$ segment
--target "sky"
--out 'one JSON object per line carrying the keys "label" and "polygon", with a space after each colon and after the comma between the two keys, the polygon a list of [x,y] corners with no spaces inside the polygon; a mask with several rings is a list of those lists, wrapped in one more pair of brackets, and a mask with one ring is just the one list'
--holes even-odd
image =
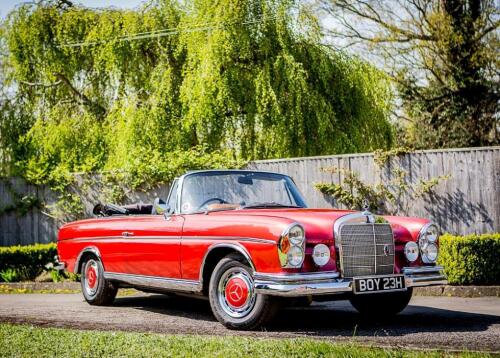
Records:
{"label": "sky", "polygon": [[[140,4],[144,0],[75,0],[74,3],[82,5],[88,7],[109,7],[111,6],[123,8],[133,8]],[[15,0],[0,0],[0,17],[5,17],[10,11],[14,9],[16,5],[21,4],[25,2],[29,2],[31,1]]]}

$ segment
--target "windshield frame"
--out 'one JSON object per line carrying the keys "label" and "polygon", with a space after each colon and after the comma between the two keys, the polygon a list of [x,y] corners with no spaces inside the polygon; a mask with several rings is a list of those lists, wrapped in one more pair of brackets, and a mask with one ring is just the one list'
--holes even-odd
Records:
{"label": "windshield frame", "polygon": [[[182,204],[182,194],[184,186],[184,180],[190,176],[197,175],[203,175],[204,173],[217,174],[246,174],[250,173],[265,174],[270,174],[274,175],[281,176],[287,179],[294,185],[295,189],[295,193],[290,192],[291,195],[297,196],[297,203],[300,208],[307,208],[307,204],[302,194],[298,188],[294,180],[289,176],[284,174],[273,172],[268,171],[248,170],[202,170],[196,171],[189,172],[185,174],[178,178],[177,192],[177,196],[176,205],[174,209],[174,213],[177,214],[187,215],[194,214],[205,213],[206,210],[189,213],[181,213],[180,209]],[[287,192],[289,189],[287,187]],[[278,207],[274,208],[277,209]]]}

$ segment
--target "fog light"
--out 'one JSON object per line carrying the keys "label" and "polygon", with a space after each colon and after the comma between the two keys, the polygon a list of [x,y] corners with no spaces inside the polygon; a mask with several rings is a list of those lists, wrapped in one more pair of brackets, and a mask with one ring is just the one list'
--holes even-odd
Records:
{"label": "fog light", "polygon": [[417,260],[419,255],[419,250],[418,246],[415,242],[411,241],[409,242],[407,242],[405,246],[404,251],[406,257],[409,262],[413,262]]}
{"label": "fog light", "polygon": [[323,266],[327,264],[329,262],[330,256],[330,249],[324,244],[319,244],[314,247],[313,252],[313,260],[315,264],[319,266]]}

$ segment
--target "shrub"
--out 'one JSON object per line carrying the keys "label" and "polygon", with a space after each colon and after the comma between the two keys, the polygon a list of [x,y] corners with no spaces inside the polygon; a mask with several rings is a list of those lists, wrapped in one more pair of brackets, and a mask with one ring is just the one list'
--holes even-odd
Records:
{"label": "shrub", "polygon": [[500,260],[498,259],[500,255],[500,233],[494,233],[490,234],[461,236],[453,236],[449,234],[443,235],[440,239],[440,256],[437,262],[444,266],[445,272],[448,278],[449,284],[456,285],[468,285],[472,284],[485,285],[495,285],[500,284]]}
{"label": "shrub", "polygon": [[20,273],[17,269],[8,268],[8,269],[0,271],[0,281],[9,282],[17,282],[21,280],[22,278]]}
{"label": "shrub", "polygon": [[55,243],[48,244],[38,244],[26,246],[22,246],[0,247],[0,279],[9,282],[25,280],[33,280],[45,270],[47,265],[55,263],[55,257],[57,253],[57,248]]}

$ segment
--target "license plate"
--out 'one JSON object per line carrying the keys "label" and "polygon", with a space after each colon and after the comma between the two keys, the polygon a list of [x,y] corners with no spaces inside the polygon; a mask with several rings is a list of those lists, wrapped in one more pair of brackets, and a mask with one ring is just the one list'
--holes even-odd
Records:
{"label": "license plate", "polygon": [[354,293],[358,294],[391,291],[399,291],[406,290],[404,275],[392,275],[388,276],[380,276],[364,277],[354,278]]}

